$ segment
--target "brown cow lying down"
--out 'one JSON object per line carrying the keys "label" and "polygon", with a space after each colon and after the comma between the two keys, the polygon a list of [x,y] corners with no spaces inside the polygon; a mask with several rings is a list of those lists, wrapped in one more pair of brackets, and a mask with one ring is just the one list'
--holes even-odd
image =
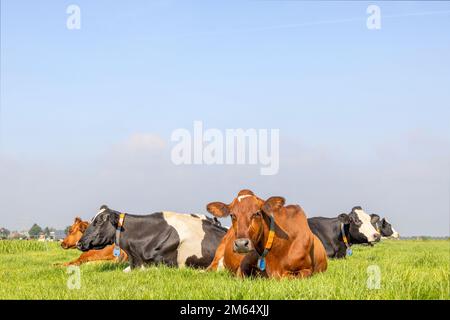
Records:
{"label": "brown cow lying down", "polygon": [[[208,203],[207,210],[217,217],[225,217],[230,215],[232,220],[232,226],[223,239],[216,252],[215,257],[208,270],[216,270],[222,266],[239,276],[259,275],[276,278],[287,277],[308,277],[318,272],[324,272],[327,268],[327,257],[326,252],[321,242],[310,230],[305,214],[300,206],[296,205],[285,206],[285,199],[281,197],[272,197],[265,201],[259,198],[250,190],[242,190],[234,200],[229,205],[219,202]],[[273,228],[273,236],[270,236],[271,224]]]}
{"label": "brown cow lying down", "polygon": [[[114,245],[110,245],[100,250],[91,250],[87,252],[81,254],[79,258],[70,262],[62,264],[65,266],[74,265],[79,265],[87,262],[94,261],[106,261],[110,260],[117,261],[126,261],[128,258],[125,252],[121,250],[120,258],[114,257],[113,251]],[[79,217],[75,218],[73,225],[70,228],[69,233],[66,238],[62,241],[61,245],[63,249],[69,249],[76,248],[76,244],[81,238],[84,232],[89,224],[87,221],[82,221]]]}

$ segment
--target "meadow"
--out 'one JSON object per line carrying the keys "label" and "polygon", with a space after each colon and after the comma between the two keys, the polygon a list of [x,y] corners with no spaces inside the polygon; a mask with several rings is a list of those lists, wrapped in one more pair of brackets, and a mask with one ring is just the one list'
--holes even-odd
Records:
{"label": "meadow", "polygon": [[450,240],[386,240],[373,247],[354,246],[354,255],[344,260],[330,260],[327,272],[305,280],[238,279],[225,271],[212,273],[191,269],[176,269],[164,267],[152,267],[127,273],[121,271],[128,265],[110,262],[95,262],[83,265],[79,269],[79,289],[72,282],[77,276],[77,270],[68,269],[59,265],[79,256],[80,252],[76,250],[62,250],[57,243],[42,243],[30,241],[12,241],[0,240],[0,299],[172,299],[365,299],[449,299]]}

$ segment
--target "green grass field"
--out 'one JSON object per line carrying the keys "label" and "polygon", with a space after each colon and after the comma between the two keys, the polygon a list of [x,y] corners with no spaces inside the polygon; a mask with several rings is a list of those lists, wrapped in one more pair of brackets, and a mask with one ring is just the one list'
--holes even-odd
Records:
{"label": "green grass field", "polygon": [[[387,240],[373,247],[355,246],[353,256],[344,260],[331,260],[327,272],[305,280],[238,279],[226,272],[208,273],[190,269],[181,270],[163,267],[152,267],[143,271],[139,270],[128,274],[121,271],[128,265],[105,262],[96,262],[80,266],[80,289],[69,289],[67,283],[77,276],[69,274],[67,268],[53,265],[71,260],[81,254],[75,250],[62,250],[57,243],[43,243],[24,241],[0,241],[0,299],[297,299],[449,299],[450,240],[426,240],[422,241],[408,240],[391,241]],[[372,278],[371,271],[375,267],[381,271],[380,289],[369,289],[367,284]]]}

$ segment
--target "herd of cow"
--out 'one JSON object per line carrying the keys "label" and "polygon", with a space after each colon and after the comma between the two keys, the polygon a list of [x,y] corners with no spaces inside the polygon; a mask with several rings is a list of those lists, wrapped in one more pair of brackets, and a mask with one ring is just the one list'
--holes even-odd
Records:
{"label": "herd of cow", "polygon": [[[360,207],[354,207],[349,214],[344,213],[335,218],[316,217],[307,219],[303,209],[297,205],[285,205],[285,199],[281,197],[272,197],[266,200],[259,198],[251,190],[242,190],[231,203],[214,202],[207,204],[207,210],[214,218],[202,215],[161,212],[145,215],[124,214],[103,206],[90,222],[76,218],[61,246],[65,249],[77,248],[83,252],[79,258],[64,265],[79,265],[86,262],[100,260],[129,261],[129,266],[125,271],[152,265],[162,264],[174,267],[184,267],[203,268],[213,271],[225,268],[238,276],[293,277],[306,277],[327,270],[327,258],[342,258],[352,254],[351,248],[352,244],[367,244],[372,245],[383,237],[399,238],[398,234],[387,221],[374,214],[369,215]],[[229,229],[222,226],[216,218],[222,218],[231,216],[232,225]]]}

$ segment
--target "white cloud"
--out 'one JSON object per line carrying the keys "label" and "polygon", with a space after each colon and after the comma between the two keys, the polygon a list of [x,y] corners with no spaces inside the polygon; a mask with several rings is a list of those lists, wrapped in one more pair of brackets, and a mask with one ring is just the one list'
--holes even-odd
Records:
{"label": "white cloud", "polygon": [[130,152],[148,152],[159,151],[165,148],[166,142],[159,136],[154,134],[142,133],[135,133],[125,140],[118,144],[115,148],[121,151]]}
{"label": "white cloud", "polygon": [[355,205],[362,205],[369,212],[387,216],[401,234],[408,235],[422,234],[448,235],[449,215],[449,182],[450,144],[444,139],[436,138],[424,132],[417,132],[369,146],[373,156],[353,150],[342,149],[338,146],[313,146],[286,138],[281,140],[280,173],[275,176],[259,176],[259,166],[174,166],[170,159],[170,145],[159,136],[145,133],[134,134],[94,158],[83,163],[68,164],[61,160],[50,159],[46,162],[14,158],[3,154],[0,158],[0,204],[1,224],[9,228],[29,228],[33,222],[61,228],[71,223],[76,215],[80,215],[86,219],[91,218],[102,204],[131,213],[148,213],[164,210],[205,213],[205,205],[211,201],[230,201],[240,189],[251,188],[262,197],[277,195],[285,196],[288,203],[298,203],[304,208],[309,216],[333,216],[349,210]]}

